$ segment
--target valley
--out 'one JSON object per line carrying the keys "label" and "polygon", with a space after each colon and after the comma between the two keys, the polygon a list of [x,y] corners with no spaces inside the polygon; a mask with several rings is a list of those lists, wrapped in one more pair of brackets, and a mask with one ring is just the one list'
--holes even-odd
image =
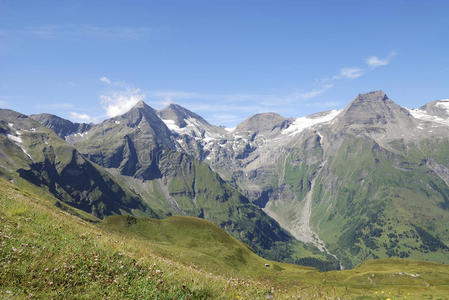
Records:
{"label": "valley", "polygon": [[400,298],[419,299],[432,297],[444,299],[449,292],[449,270],[446,265],[400,259],[369,260],[352,270],[325,272],[320,272],[313,268],[270,261],[257,256],[245,245],[208,221],[190,217],[171,217],[163,220],[125,216],[110,217],[101,222],[85,212],[62,205],[54,206],[61,201],[23,180],[19,179],[13,184],[0,177],[0,267],[0,294],[2,298],[76,298],[81,297],[122,298],[202,299],[206,298],[221,299],[247,298],[254,299],[265,299],[270,296],[279,299],[301,298],[312,299],[336,298],[345,299],[363,298],[368,299]]}
{"label": "valley", "polygon": [[[89,244],[94,253],[99,246],[111,259],[117,255],[106,248],[131,243],[136,249],[120,246],[129,261],[153,260],[182,272],[168,277],[169,285],[150,281],[162,294],[183,297],[216,297],[222,291],[233,297],[240,292],[251,298],[262,298],[272,293],[285,297],[293,295],[338,296],[350,298],[364,295],[377,299],[372,293],[387,290],[398,298],[407,290],[413,290],[416,295],[445,295],[447,265],[449,261],[449,158],[449,113],[447,100],[434,101],[417,109],[409,109],[396,105],[382,90],[356,96],[343,110],[326,111],[299,118],[286,118],[274,113],[255,114],[231,130],[212,125],[200,116],[178,105],[172,104],[161,110],[156,110],[141,101],[124,114],[93,124],[74,123],[49,114],[27,116],[10,110],[0,110],[0,171],[4,188],[2,215],[7,222],[24,226],[33,205],[52,227],[52,234],[61,234],[52,216],[69,218],[65,226],[75,244],[78,233],[89,230],[100,236],[102,245]],[[7,269],[0,278],[4,283],[29,277],[19,272],[29,272],[27,264],[16,270],[10,259],[1,261]],[[122,286],[105,291],[108,296],[141,295],[143,289],[133,292]],[[185,271],[193,265],[202,282],[185,283]],[[14,231],[21,243],[32,238],[29,234],[35,229],[28,227],[29,232]],[[30,289],[48,295],[56,291],[36,283]],[[150,278],[147,261],[144,270],[135,264],[127,267]],[[18,247],[4,239],[2,251]],[[7,288],[22,296],[29,292],[11,286]],[[96,291],[97,287],[83,280],[82,286]],[[172,291],[171,283],[190,287]],[[234,289],[227,285],[229,281],[244,284]],[[116,278],[108,273],[105,280],[111,285]],[[212,278],[218,287],[212,289],[206,278]],[[8,225],[1,232],[17,230]],[[136,277],[126,279],[131,287]],[[59,278],[61,285],[72,285]],[[37,266],[31,265],[39,273],[43,271]]]}

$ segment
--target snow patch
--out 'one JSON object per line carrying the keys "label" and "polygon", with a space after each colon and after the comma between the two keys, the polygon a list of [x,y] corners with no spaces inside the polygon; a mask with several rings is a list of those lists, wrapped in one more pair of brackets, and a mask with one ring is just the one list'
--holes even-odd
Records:
{"label": "snow patch", "polygon": [[15,136],[8,134],[7,135],[8,138],[16,143],[22,144],[22,142],[23,142],[21,137]]}
{"label": "snow patch", "polygon": [[332,110],[327,114],[323,116],[313,118],[307,117],[302,117],[298,118],[287,128],[282,131],[282,134],[287,134],[290,136],[292,136],[301,132],[306,129],[318,124],[326,123],[331,121],[342,111],[340,110]]}
{"label": "snow patch", "polygon": [[234,127],[230,128],[223,128],[228,132],[233,132],[236,128],[237,127]]}
{"label": "snow patch", "polygon": [[443,99],[445,100],[441,100],[437,103],[436,104],[437,107],[444,109],[449,113],[449,99]]}
{"label": "snow patch", "polygon": [[122,122],[118,121],[113,122],[116,124],[120,124]]}
{"label": "snow patch", "polygon": [[396,275],[405,276],[409,276],[415,278],[420,277],[420,274],[416,273],[417,274],[403,272],[399,272],[395,274],[398,274]]}
{"label": "snow patch", "polygon": [[[7,137],[11,140],[18,146],[19,146],[26,155],[31,159],[33,158],[31,156],[22,145],[23,141],[21,137],[19,136],[14,136],[10,134],[7,134]],[[17,133],[20,135],[20,134],[18,131]]]}
{"label": "snow patch", "polygon": [[181,128],[180,127],[176,125],[174,120],[165,119],[161,119],[169,129],[179,133],[181,130]]}
{"label": "snow patch", "polygon": [[[449,117],[448,119],[444,119],[436,116],[430,115],[425,111],[424,110],[416,109],[408,109],[410,113],[414,118],[425,121],[432,122],[444,125],[449,126]],[[449,107],[449,102],[448,105]]]}
{"label": "snow patch", "polygon": [[206,134],[206,137],[202,140],[207,143],[208,143],[212,141],[216,140],[216,139]]}
{"label": "snow patch", "polygon": [[14,125],[13,123],[8,123],[8,126],[12,128]]}
{"label": "snow patch", "polygon": [[27,152],[25,148],[21,147],[20,147],[25,154],[32,160],[32,159],[31,155]]}

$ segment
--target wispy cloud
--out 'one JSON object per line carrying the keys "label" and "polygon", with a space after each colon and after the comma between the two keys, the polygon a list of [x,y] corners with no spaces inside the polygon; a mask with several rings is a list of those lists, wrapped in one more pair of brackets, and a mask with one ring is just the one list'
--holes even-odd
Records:
{"label": "wispy cloud", "polygon": [[[340,80],[351,80],[359,78],[363,76],[372,70],[378,67],[388,65],[393,57],[397,54],[394,50],[388,56],[382,59],[376,56],[372,56],[365,59],[365,64],[366,62],[367,67],[344,67],[340,69],[339,73],[331,77],[320,80],[323,84],[322,88],[317,90],[322,90],[325,86],[324,84],[330,85],[332,87]],[[320,93],[316,94],[320,96]],[[328,88],[323,90],[326,91]]]}
{"label": "wispy cloud", "polygon": [[334,84],[329,84],[326,84],[318,88],[307,92],[296,94],[296,99],[309,99],[314,98],[322,94],[334,86]]}
{"label": "wispy cloud", "polygon": [[334,75],[317,81],[316,86],[308,90],[296,91],[288,93],[269,94],[247,93],[212,93],[192,91],[172,90],[155,90],[143,91],[124,82],[112,80],[104,75],[100,79],[110,90],[99,97],[108,117],[116,116],[124,113],[130,109],[138,102],[142,100],[146,101],[155,108],[162,108],[173,102],[181,105],[195,112],[208,115],[211,119],[212,123],[230,125],[242,120],[242,115],[246,116],[257,113],[273,111],[290,116],[299,103],[305,107],[316,107],[322,109],[331,109],[341,106],[340,102],[327,100],[316,101],[317,97],[321,96],[344,80],[353,80],[361,77],[387,61],[389,62],[394,55],[393,51],[387,58],[375,60],[371,57],[366,59],[367,67],[343,67]]}
{"label": "wispy cloud", "polygon": [[323,102],[319,101],[321,102],[316,102],[306,103],[305,105],[308,107],[313,107],[323,109],[321,108],[327,109],[339,107],[343,104],[342,102],[334,101],[325,101]]}
{"label": "wispy cloud", "polygon": [[60,102],[62,103],[40,103],[35,105],[36,108],[40,110],[56,111],[74,109],[76,108],[74,104],[72,103],[64,102]]}
{"label": "wispy cloud", "polygon": [[107,117],[114,117],[125,113],[131,109],[135,105],[140,101],[144,101],[148,98],[142,90],[124,82],[120,81],[113,80],[105,76],[103,76],[98,79],[109,87],[109,88],[100,95],[100,101],[103,108],[105,112]]}
{"label": "wispy cloud", "polygon": [[7,101],[0,99],[0,107],[5,108],[9,107],[9,105]]}
{"label": "wispy cloud", "polygon": [[91,122],[95,122],[96,120],[97,119],[93,118],[87,114],[84,113],[70,112],[70,115],[71,119],[77,122],[82,122],[86,123]]}
{"label": "wispy cloud", "polygon": [[24,29],[14,29],[0,28],[0,36],[7,36],[11,34],[31,36],[42,39],[71,38],[79,38],[86,37],[115,40],[119,39],[126,40],[138,40],[148,36],[152,33],[158,31],[157,29],[148,27],[129,27],[125,26],[109,27],[105,27],[87,24],[52,24],[48,25],[44,25],[22,28]]}
{"label": "wispy cloud", "polygon": [[209,105],[211,101],[223,103],[237,103],[257,101],[261,105],[270,105],[275,102],[277,106],[279,102],[288,103],[310,99],[314,98],[322,94],[329,89],[333,87],[333,84],[328,83],[307,91],[295,92],[283,95],[277,94],[238,93],[227,93],[223,94],[209,93],[194,92],[173,90],[169,91],[161,91],[155,90],[146,92],[147,97],[155,103],[161,105],[167,105],[173,102],[178,102],[184,100],[207,100]]}
{"label": "wispy cloud", "polygon": [[333,79],[333,80],[342,79],[353,79],[358,78],[364,75],[365,71],[363,69],[356,67],[346,67],[348,68],[344,68],[340,69],[340,73],[339,74],[334,76]]}
{"label": "wispy cloud", "polygon": [[375,67],[384,66],[389,64],[389,61],[386,59],[381,59],[375,56],[373,56],[366,59],[366,61],[367,65],[371,67]]}
{"label": "wispy cloud", "polygon": [[111,84],[111,80],[105,76],[102,76],[100,79],[100,81],[109,85]]}
{"label": "wispy cloud", "polygon": [[114,117],[125,113],[131,109],[135,105],[140,101],[144,101],[146,98],[145,94],[139,89],[130,87],[123,90],[112,91],[105,94],[100,95],[101,103],[108,117]]}
{"label": "wispy cloud", "polygon": [[213,113],[211,116],[211,120],[213,120],[214,124],[219,125],[225,126],[225,124],[235,124],[241,122],[242,120],[240,117],[235,114],[229,113]]}
{"label": "wispy cloud", "polygon": [[389,64],[391,60],[397,53],[394,51],[392,51],[388,56],[382,59],[376,56],[372,56],[367,58],[366,60],[366,64],[370,67],[372,68],[376,68],[381,66],[385,66]]}

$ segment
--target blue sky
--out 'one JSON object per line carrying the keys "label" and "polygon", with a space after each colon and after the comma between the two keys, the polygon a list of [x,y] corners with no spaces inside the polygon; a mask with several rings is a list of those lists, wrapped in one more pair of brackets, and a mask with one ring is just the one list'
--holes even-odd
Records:
{"label": "blue sky", "polygon": [[397,103],[409,107],[417,107],[432,100],[449,98],[449,1],[313,1],[251,0],[127,1],[0,1],[0,107],[13,109],[26,114],[48,112],[76,121],[100,121],[123,111],[139,100],[143,100],[155,108],[161,108],[170,103],[177,103],[200,114],[213,124],[231,127],[254,113],[273,111],[287,117],[297,117],[320,111],[344,107],[359,93],[382,89]]}

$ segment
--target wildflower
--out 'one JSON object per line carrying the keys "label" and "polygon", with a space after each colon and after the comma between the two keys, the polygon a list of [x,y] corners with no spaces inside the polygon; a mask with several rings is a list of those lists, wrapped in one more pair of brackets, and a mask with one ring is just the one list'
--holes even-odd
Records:
{"label": "wildflower", "polygon": [[52,280],[50,283],[49,281],[49,285],[52,286],[54,284]]}

